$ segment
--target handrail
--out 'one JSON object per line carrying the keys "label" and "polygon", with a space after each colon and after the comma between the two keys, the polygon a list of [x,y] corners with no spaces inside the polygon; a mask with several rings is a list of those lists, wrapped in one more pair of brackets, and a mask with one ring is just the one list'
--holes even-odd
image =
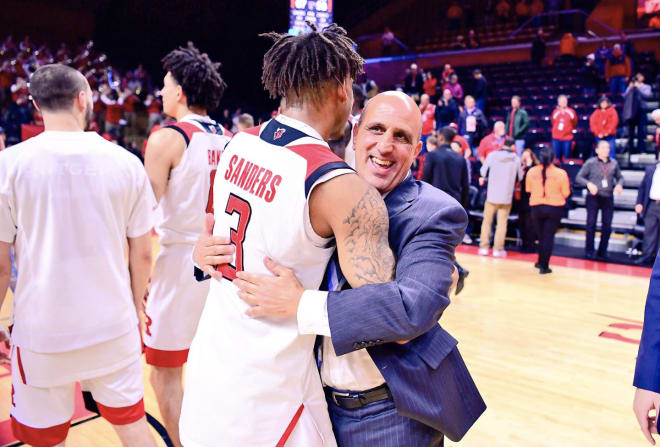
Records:
{"label": "handrail", "polygon": [[[369,34],[371,35],[367,35],[361,36],[355,39],[355,43],[359,43],[360,41],[381,38],[383,34]],[[405,50],[409,50],[409,47],[402,42],[394,36],[393,37],[393,41],[396,42],[399,46]]]}
{"label": "handrail", "polygon": [[[538,18],[546,16],[557,16],[561,15],[578,13],[583,15],[587,18],[589,18],[589,14],[584,11],[580,9],[569,9],[571,10],[546,12],[541,14],[538,14],[530,18],[521,25],[508,36],[507,39],[508,41],[514,37],[521,31],[531,22]],[[615,35],[619,33],[617,30],[597,19],[593,18],[590,19],[596,22]]]}

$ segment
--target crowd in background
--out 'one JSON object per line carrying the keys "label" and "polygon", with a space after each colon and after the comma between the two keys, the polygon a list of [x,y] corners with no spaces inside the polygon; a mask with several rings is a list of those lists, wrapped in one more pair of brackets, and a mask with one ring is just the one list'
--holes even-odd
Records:
{"label": "crowd in background", "polygon": [[[564,209],[567,187],[553,164],[570,159],[579,116],[566,95],[558,95],[556,106],[548,118],[552,126],[552,149],[535,153],[526,142],[531,120],[520,96],[512,96],[504,119],[489,120],[487,105],[493,89],[480,69],[474,69],[466,80],[448,63],[440,69],[425,70],[413,63],[403,76],[400,88],[418,102],[422,116],[422,151],[413,169],[415,175],[449,192],[468,209],[483,210],[479,254],[490,255],[491,224],[497,222],[493,244],[493,256],[507,256],[504,245],[510,213],[517,212],[523,251],[536,251],[538,242],[540,272],[549,273],[548,261],[554,233],[559,225],[559,208]],[[96,50],[91,40],[74,49],[62,43],[55,53],[45,46],[36,47],[28,37],[17,43],[10,35],[0,47],[0,148],[17,143],[38,131],[44,123],[29,99],[27,79],[40,65],[56,62],[68,64],[83,72],[93,90],[93,119],[90,128],[142,158],[147,135],[165,123],[158,90],[142,66],[121,72],[111,65],[106,55]],[[584,94],[593,94],[595,106],[588,120],[596,148],[607,148],[607,154],[599,159],[609,173],[618,172],[616,140],[621,123],[628,128],[627,152],[644,152],[648,137],[660,148],[660,134],[646,136],[647,102],[653,95],[643,73],[635,73],[634,49],[629,39],[622,34],[622,41],[610,47],[604,41],[596,52],[587,56],[580,70]],[[619,193],[620,176],[603,183],[605,177],[589,161],[583,166],[589,170],[577,178],[577,183],[595,193],[587,197],[587,237],[585,256],[606,258],[613,208],[612,196]],[[228,130],[235,132],[259,124],[264,117],[255,118],[239,109],[232,112],[227,108],[217,112],[217,121]],[[568,32],[560,42],[560,61],[577,59],[575,38]],[[541,29],[532,45],[531,61],[539,64],[546,55]],[[367,100],[379,91],[373,80],[357,85]],[[602,214],[602,234],[599,249],[595,251],[593,240],[599,210]],[[532,7],[541,1],[519,1],[513,9],[520,20],[528,17],[522,5]],[[606,91],[611,95],[624,95],[622,114],[617,111]],[[645,253],[649,253],[657,243],[653,235],[645,235]],[[501,0],[494,8],[496,17],[504,18],[506,0]],[[469,32],[466,46],[474,48],[479,45],[475,32]],[[448,9],[454,14],[461,6],[455,1]],[[646,218],[649,203],[637,212]],[[660,110],[652,115],[660,126]],[[651,262],[652,258],[644,255],[643,263]],[[515,14],[508,10],[505,15],[510,19]],[[542,173],[531,169],[543,165]],[[596,150],[596,158],[606,149]],[[464,242],[472,243],[469,233]]]}

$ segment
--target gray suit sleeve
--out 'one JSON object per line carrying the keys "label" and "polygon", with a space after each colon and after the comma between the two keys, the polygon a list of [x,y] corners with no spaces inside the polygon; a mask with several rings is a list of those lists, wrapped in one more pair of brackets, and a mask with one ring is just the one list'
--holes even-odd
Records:
{"label": "gray suit sleeve", "polygon": [[452,280],[451,276],[454,270],[454,249],[462,240],[467,223],[467,214],[459,204],[452,202],[429,217],[424,215],[417,217],[422,222],[420,228],[405,245],[398,260],[395,281],[368,285],[355,289],[329,293],[327,304],[332,342],[338,356],[368,346],[363,343],[368,341],[372,345],[412,339],[426,332],[436,324],[450,301],[448,295]]}

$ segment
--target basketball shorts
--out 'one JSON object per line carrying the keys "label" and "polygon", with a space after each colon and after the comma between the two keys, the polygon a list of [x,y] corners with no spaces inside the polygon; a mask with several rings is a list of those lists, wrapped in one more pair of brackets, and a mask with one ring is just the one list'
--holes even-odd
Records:
{"label": "basketball shorts", "polygon": [[142,363],[139,334],[137,330],[112,340],[77,350],[51,354],[36,353],[17,346],[12,346],[12,372],[11,423],[14,436],[22,442],[32,445],[55,445],[66,439],[75,407],[75,383],[80,382],[82,390],[91,392],[102,416],[113,425],[122,425],[136,422],[144,416]]}
{"label": "basketball shorts", "polygon": [[151,279],[152,283],[146,306],[146,313],[144,337],[146,360],[149,365],[165,367],[181,367],[187,360],[188,352],[197,328],[209,289],[210,281],[199,282],[195,280],[191,245],[178,244],[163,247],[156,260]]}

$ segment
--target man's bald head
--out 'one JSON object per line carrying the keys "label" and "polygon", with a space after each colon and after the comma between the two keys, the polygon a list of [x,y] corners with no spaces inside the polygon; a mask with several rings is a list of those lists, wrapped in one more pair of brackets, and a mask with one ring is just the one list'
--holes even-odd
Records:
{"label": "man's bald head", "polygon": [[397,115],[399,119],[404,120],[411,125],[411,129],[417,129],[417,133],[414,137],[414,144],[420,139],[422,127],[422,120],[419,108],[413,99],[405,93],[398,91],[387,91],[378,94],[367,102],[359,120],[358,127],[361,127],[367,116],[370,107],[375,110],[378,106],[382,106],[392,110]]}
{"label": "man's bald head", "polygon": [[89,85],[85,77],[78,71],[65,65],[59,64],[51,64],[40,67],[31,77],[29,83],[29,91],[34,101],[40,109],[50,112],[67,111],[71,109],[75,99],[80,92],[85,92],[89,89]]}

